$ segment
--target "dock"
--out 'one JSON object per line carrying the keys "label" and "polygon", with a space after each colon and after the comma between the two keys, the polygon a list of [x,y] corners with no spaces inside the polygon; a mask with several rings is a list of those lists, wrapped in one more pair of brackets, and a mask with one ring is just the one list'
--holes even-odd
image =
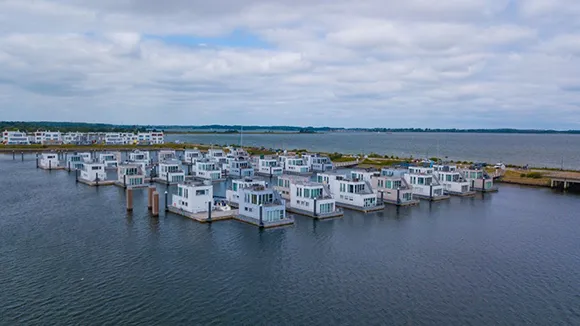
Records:
{"label": "dock", "polygon": [[393,205],[401,207],[411,206],[415,206],[420,204],[420,200],[414,199],[415,200],[405,201],[400,201],[398,202],[394,200],[390,200],[384,199],[381,201],[385,204]]}
{"label": "dock", "polygon": [[567,174],[565,173],[559,173],[548,177],[550,178],[550,184],[551,188],[565,190],[580,191],[580,176],[576,173],[572,174],[572,173]]}
{"label": "dock", "polygon": [[[189,218],[200,223],[207,223],[228,220],[234,220],[260,227],[260,222],[256,219],[244,216],[239,214],[239,210],[235,209],[228,211],[215,210],[211,212],[211,219],[208,215],[208,212],[192,213],[170,206],[166,209],[172,213]],[[264,228],[271,228],[291,225],[295,223],[293,217],[288,217],[282,220],[273,222],[263,221],[262,226]]]}
{"label": "dock", "polygon": [[361,207],[353,205],[346,204],[338,202],[334,204],[338,207],[340,207],[364,213],[368,213],[383,210],[386,206],[383,204],[370,207]]}
{"label": "dock", "polygon": [[420,199],[434,202],[439,201],[447,200],[450,199],[450,195],[434,196],[436,197],[430,196],[426,196],[415,194],[413,194],[413,197]]}
{"label": "dock", "polygon": [[321,220],[335,218],[340,218],[344,216],[344,212],[342,210],[338,210],[334,212],[330,213],[326,213],[322,214],[318,213],[316,215],[312,212],[295,208],[289,207],[287,202],[286,211],[295,214],[309,217],[315,219]]}
{"label": "dock", "polygon": [[477,192],[476,191],[460,192],[449,191],[445,191],[446,194],[450,196],[463,197],[473,197],[475,196]]}
{"label": "dock", "polygon": [[79,177],[78,180],[79,183],[82,183],[91,186],[110,186],[115,184],[117,182],[114,180],[106,180],[92,181],[84,179]]}

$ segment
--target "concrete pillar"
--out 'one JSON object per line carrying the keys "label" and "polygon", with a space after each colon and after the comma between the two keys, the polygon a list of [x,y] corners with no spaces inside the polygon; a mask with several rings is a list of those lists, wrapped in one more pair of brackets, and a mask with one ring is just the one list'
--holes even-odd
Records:
{"label": "concrete pillar", "polygon": [[158,192],[154,190],[152,194],[152,214],[154,217],[158,217],[159,215],[159,194]]}
{"label": "concrete pillar", "polygon": [[153,204],[153,195],[157,188],[149,186],[151,187],[148,187],[148,209],[151,210],[152,210]]}
{"label": "concrete pillar", "polygon": [[132,211],[133,209],[133,189],[129,188],[127,189],[126,190],[126,201],[127,211]]}

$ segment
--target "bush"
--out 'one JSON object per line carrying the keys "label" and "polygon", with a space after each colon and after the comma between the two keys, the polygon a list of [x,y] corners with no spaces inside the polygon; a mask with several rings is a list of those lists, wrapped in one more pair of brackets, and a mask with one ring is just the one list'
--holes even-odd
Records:
{"label": "bush", "polygon": [[382,157],[378,154],[375,153],[371,153],[367,156],[370,158],[380,158]]}

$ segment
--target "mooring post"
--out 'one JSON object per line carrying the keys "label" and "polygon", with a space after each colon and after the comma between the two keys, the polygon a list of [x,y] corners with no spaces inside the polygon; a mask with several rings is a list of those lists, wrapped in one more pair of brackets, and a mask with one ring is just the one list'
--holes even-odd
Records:
{"label": "mooring post", "polygon": [[148,189],[148,209],[151,210],[152,210],[153,204],[153,195],[156,189],[153,187],[149,186]]}
{"label": "mooring post", "polygon": [[165,191],[165,210],[167,213],[168,209],[168,193],[169,192]]}
{"label": "mooring post", "polygon": [[397,188],[397,204],[400,204],[400,188]]}
{"label": "mooring post", "polygon": [[53,170],[52,169],[52,165],[51,167],[52,160],[49,160],[49,171]]}
{"label": "mooring post", "polygon": [[259,227],[262,228],[264,227],[263,218],[263,208],[262,204],[260,204],[259,209]]}
{"label": "mooring post", "polygon": [[123,176],[123,185],[124,189],[128,189],[127,188],[126,180],[127,176],[126,174],[124,175]]}
{"label": "mooring post", "polygon": [[152,207],[152,214],[154,217],[158,217],[159,215],[159,194],[157,191],[153,191],[152,196],[153,200]]}
{"label": "mooring post", "polygon": [[24,152],[21,152],[21,160],[24,161]]}
{"label": "mooring post", "polygon": [[169,187],[169,172],[167,172],[166,175],[166,189],[170,188]]}
{"label": "mooring post", "polygon": [[96,178],[96,187],[99,187],[99,177],[97,173]]}
{"label": "mooring post", "polygon": [[317,215],[317,199],[315,196],[314,200],[313,215],[315,218]]}
{"label": "mooring post", "polygon": [[211,199],[208,203],[208,216],[207,221],[210,222],[211,222],[212,214],[212,203]]}
{"label": "mooring post", "polygon": [[13,150],[12,152],[13,156],[13,160],[15,160],[15,151]]}
{"label": "mooring post", "polygon": [[434,199],[433,198],[433,186],[431,183],[430,188],[430,200]]}
{"label": "mooring post", "polygon": [[77,168],[75,171],[75,180],[77,184],[79,181],[79,171]]}
{"label": "mooring post", "polygon": [[38,170],[39,166],[39,156],[37,152],[36,154],[36,167]]}
{"label": "mooring post", "polygon": [[380,190],[382,191],[379,191],[380,195],[380,204],[382,205],[384,202],[384,191]]}
{"label": "mooring post", "polygon": [[133,190],[132,188],[128,188],[127,190],[126,188],[126,205],[127,211],[133,211]]}

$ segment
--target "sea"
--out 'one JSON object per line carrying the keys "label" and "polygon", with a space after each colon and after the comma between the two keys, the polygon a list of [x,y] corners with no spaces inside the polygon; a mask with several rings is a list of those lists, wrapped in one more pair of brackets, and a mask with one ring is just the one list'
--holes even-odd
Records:
{"label": "sea", "polygon": [[427,158],[434,157],[457,161],[484,162],[491,164],[501,163],[523,166],[572,169],[580,170],[580,135],[572,134],[505,134],[483,133],[399,133],[346,132],[332,132],[332,133],[302,134],[292,134],[288,133],[274,134],[168,134],[165,139],[171,142],[175,141],[200,144],[235,145],[253,146],[278,149],[306,149],[311,151],[336,152],[350,154],[376,154],[402,157]]}
{"label": "sea", "polygon": [[[167,212],[153,218],[146,206],[146,189],[134,191],[134,212],[126,212],[124,190],[113,186],[97,188],[75,183],[74,172],[36,170],[34,157],[28,154],[23,160],[0,154],[0,325],[358,325],[580,325],[580,196],[541,188],[499,185],[499,193],[486,194],[403,208],[390,207],[368,215],[346,210],[344,217],[321,222],[297,215],[295,226],[264,230],[234,220],[203,224]],[[300,136],[289,147],[308,147],[309,139],[336,139],[327,135]],[[355,147],[347,136],[339,136],[342,141],[334,140],[336,152]],[[462,153],[477,153],[476,148],[484,142],[473,142],[473,148],[466,143]],[[402,137],[398,135],[368,135],[368,139]],[[226,186],[218,183],[214,191],[223,194]],[[253,138],[271,141],[277,136],[267,135]],[[379,146],[369,141],[363,146]],[[163,193],[166,186],[157,185]]]}

